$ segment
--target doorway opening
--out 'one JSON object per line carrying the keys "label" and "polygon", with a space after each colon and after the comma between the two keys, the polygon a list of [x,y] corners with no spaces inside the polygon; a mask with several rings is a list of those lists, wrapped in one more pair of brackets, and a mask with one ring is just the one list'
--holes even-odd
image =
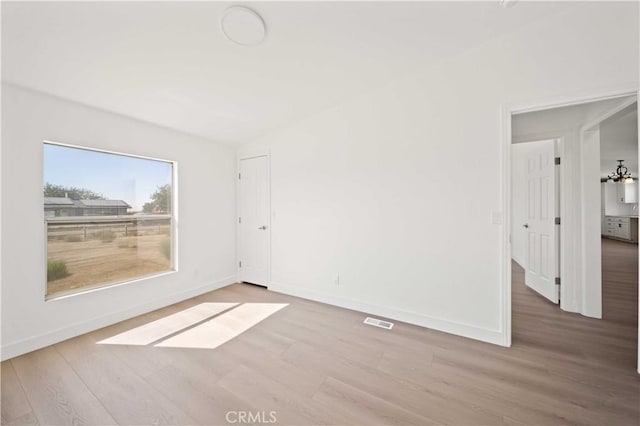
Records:
{"label": "doorway opening", "polygon": [[[508,180],[505,206],[507,259],[508,269],[505,273],[511,286],[505,290],[507,309],[505,345],[511,345],[511,333],[515,341],[537,342],[542,346],[550,343],[542,337],[553,327],[559,347],[572,341],[580,348],[580,332],[573,336],[568,329],[585,321],[599,321],[587,317],[602,318],[604,305],[604,321],[597,325],[590,324],[588,329],[620,327],[637,344],[638,298],[637,246],[626,244],[636,248],[621,256],[621,249],[611,250],[618,242],[600,241],[605,228],[605,217],[603,213],[600,158],[607,159],[600,152],[600,135],[605,140],[611,133],[620,136],[620,131],[606,128],[615,118],[635,112],[636,121],[626,118],[626,130],[634,128],[635,153],[626,155],[630,165],[637,165],[637,92],[630,91],[613,95],[568,101],[563,104],[505,108],[505,129],[509,137],[505,158]],[[524,153],[543,141],[550,143],[555,140],[556,173],[543,178],[557,178],[557,196],[547,195],[546,200],[557,202],[556,236],[530,228],[531,206],[539,216],[546,199],[540,189],[543,181],[537,176],[537,185],[527,181],[531,161]],[[612,276],[620,281],[616,271],[622,258],[631,259],[624,275],[628,278],[624,289],[611,284]],[[526,274],[544,273],[547,287],[541,288]],[[631,347],[626,351],[633,356],[633,364],[638,365],[640,354]],[[614,310],[621,316],[616,323],[610,315]],[[583,336],[585,346],[593,336]],[[557,293],[560,306],[552,304]],[[555,293],[551,291],[552,283],[557,284]],[[540,332],[540,341],[535,337],[536,331]],[[546,249],[551,240],[557,243]],[[547,212],[555,212],[547,205]],[[551,281],[553,272],[558,275]]]}
{"label": "doorway opening", "polygon": [[637,327],[637,319],[633,313],[633,306],[629,302],[638,299],[638,286],[634,285],[638,276],[638,207],[639,197],[638,188],[639,184],[638,149],[638,112],[637,101],[599,123],[600,151],[601,200],[602,290],[602,315],[605,320],[618,322],[621,328]]}

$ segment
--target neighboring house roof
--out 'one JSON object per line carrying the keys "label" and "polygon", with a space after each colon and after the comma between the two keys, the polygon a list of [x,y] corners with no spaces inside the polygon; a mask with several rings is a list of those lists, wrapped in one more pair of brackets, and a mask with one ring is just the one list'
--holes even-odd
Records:
{"label": "neighboring house roof", "polygon": [[124,207],[131,208],[131,206],[122,200],[79,200],[84,206],[89,207]]}
{"label": "neighboring house roof", "polygon": [[45,207],[52,207],[59,206],[64,207],[95,208],[115,207],[130,208],[132,207],[123,200],[74,200],[63,197],[44,197],[44,203]]}
{"label": "neighboring house roof", "polygon": [[44,197],[44,204],[47,205],[67,205],[72,206],[74,205],[73,200],[63,197]]}

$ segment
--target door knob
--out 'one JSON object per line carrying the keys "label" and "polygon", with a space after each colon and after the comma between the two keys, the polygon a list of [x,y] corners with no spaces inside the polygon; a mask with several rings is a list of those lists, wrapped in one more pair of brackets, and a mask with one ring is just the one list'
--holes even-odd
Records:
{"label": "door knob", "polygon": [[528,228],[530,226],[528,224],[524,224],[523,226],[524,228]]}
{"label": "door knob", "polygon": [[257,228],[260,230],[265,230],[267,229],[266,225],[264,225],[260,227]]}

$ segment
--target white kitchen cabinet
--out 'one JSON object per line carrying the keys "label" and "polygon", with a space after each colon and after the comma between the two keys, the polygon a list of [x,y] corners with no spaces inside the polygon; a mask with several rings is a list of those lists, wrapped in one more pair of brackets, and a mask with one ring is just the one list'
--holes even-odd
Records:
{"label": "white kitchen cabinet", "polygon": [[[637,203],[622,203],[618,197],[618,189],[619,183],[602,183],[602,201],[604,213],[602,219],[602,225],[604,230],[604,216],[619,216],[626,217],[638,215],[637,207]],[[637,187],[637,182],[633,185]]]}
{"label": "white kitchen cabinet", "polygon": [[638,183],[639,182],[635,181],[631,183],[619,182],[616,183],[617,201],[619,203],[638,203]]}
{"label": "white kitchen cabinet", "polygon": [[613,183],[602,183],[604,190],[604,200],[606,215],[618,215],[621,213],[614,210],[618,210],[618,197],[617,184]]}
{"label": "white kitchen cabinet", "polygon": [[638,217],[605,216],[605,220],[602,235],[611,238],[634,242],[638,242]]}

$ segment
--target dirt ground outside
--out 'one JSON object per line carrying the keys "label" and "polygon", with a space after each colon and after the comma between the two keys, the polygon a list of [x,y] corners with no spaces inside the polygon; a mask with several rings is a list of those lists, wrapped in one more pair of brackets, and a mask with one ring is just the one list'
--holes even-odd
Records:
{"label": "dirt ground outside", "polygon": [[47,245],[48,255],[48,261],[63,261],[66,265],[68,276],[53,280],[49,280],[47,284],[47,296],[75,289],[124,281],[147,275],[171,270],[170,251],[170,236],[165,233],[127,236],[121,235],[114,236],[114,240],[104,239],[81,239],[81,241],[58,239],[49,240]]}

